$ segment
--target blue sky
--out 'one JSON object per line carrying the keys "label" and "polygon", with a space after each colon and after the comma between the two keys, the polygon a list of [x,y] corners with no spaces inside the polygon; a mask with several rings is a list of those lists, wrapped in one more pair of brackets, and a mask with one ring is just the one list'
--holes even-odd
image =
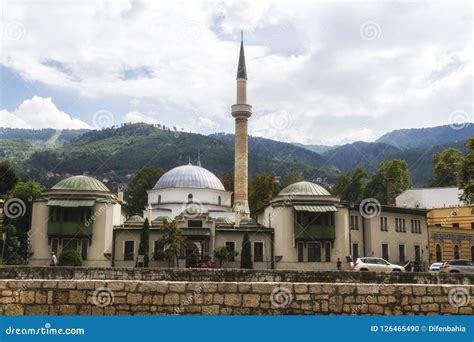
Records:
{"label": "blue sky", "polygon": [[472,122],[472,7],[470,3],[358,2],[270,1],[68,1],[60,3],[56,1],[3,1],[0,22],[2,29],[2,53],[0,57],[0,126],[39,128],[84,128],[135,121],[165,124],[200,133],[233,132],[233,122],[229,109],[235,100],[235,83],[240,29],[244,29],[249,83],[249,100],[254,109],[249,128],[251,134],[284,141],[321,144],[337,144],[359,140],[370,141],[393,129],[451,124],[454,119]]}

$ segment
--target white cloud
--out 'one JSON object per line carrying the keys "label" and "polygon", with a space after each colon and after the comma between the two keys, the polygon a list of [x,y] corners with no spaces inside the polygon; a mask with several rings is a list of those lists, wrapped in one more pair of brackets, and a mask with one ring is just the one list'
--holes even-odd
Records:
{"label": "white cloud", "polygon": [[160,123],[157,119],[152,116],[146,115],[140,112],[136,111],[132,111],[127,113],[126,113],[122,121],[122,122],[126,123],[130,123],[141,122],[151,124],[158,124]]}
{"label": "white cloud", "polygon": [[[397,2],[365,3],[293,1],[233,1],[211,2],[205,1],[104,1],[84,4],[73,0],[64,7],[54,2],[27,2],[9,3],[4,9],[0,24],[19,23],[25,27],[22,39],[4,39],[0,63],[18,73],[27,81],[37,81],[57,89],[73,90],[81,95],[99,98],[130,98],[134,112],[124,115],[135,121],[156,122],[153,115],[140,113],[160,113],[160,120],[168,125],[186,126],[195,121],[193,129],[203,133],[234,130],[229,108],[235,100],[235,78],[240,29],[245,28],[246,51],[249,85],[248,97],[256,112],[249,122],[249,131],[275,139],[312,143],[346,142],[363,139],[373,139],[392,129],[449,124],[449,113],[455,110],[472,111],[472,20],[470,4]],[[278,111],[290,112],[293,118],[291,128],[275,130],[260,119]],[[381,29],[374,40],[365,40],[359,30],[366,22],[375,22]],[[153,103],[157,103],[150,108],[134,107],[134,103]]]}
{"label": "white cloud", "polygon": [[34,96],[32,99],[23,101],[23,103],[16,109],[12,113],[5,110],[0,111],[0,127],[21,128],[28,128],[39,129],[44,128],[67,129],[91,128],[88,124],[78,119],[72,117],[68,114],[58,109],[51,98],[45,98]]}

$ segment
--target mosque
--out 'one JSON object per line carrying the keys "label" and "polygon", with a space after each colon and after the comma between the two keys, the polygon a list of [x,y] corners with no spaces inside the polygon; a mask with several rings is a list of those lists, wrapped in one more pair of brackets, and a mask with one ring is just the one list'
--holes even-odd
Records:
{"label": "mosque", "polygon": [[[248,233],[250,240],[253,269],[290,269],[333,270],[338,259],[345,261],[348,256],[356,257],[367,255],[391,257],[391,261],[402,262],[411,255],[422,262],[428,260],[425,212],[417,209],[381,207],[381,216],[363,217],[359,209],[343,203],[321,186],[310,182],[300,182],[284,188],[255,218],[251,218],[248,201],[248,122],[253,109],[247,102],[247,75],[243,41],[241,41],[237,73],[237,90],[236,103],[231,108],[235,123],[234,193],[227,191],[218,177],[200,165],[183,165],[167,171],[148,192],[148,204],[141,215],[128,216],[124,208],[123,193],[112,193],[101,181],[85,176],[75,176],[64,179],[42,194],[33,204],[32,226],[30,231],[31,249],[30,265],[48,265],[52,251],[58,255],[63,251],[73,249],[79,252],[85,266],[118,267],[136,267],[141,231],[146,218],[150,224],[150,267],[167,267],[169,262],[153,258],[165,223],[175,219],[185,238],[176,267],[198,267],[203,260],[215,260],[213,251],[223,246],[238,253],[221,267],[239,268],[244,233]],[[389,239],[383,226],[403,219],[412,220],[412,233],[399,234],[398,228]],[[413,225],[421,229],[413,230]]]}

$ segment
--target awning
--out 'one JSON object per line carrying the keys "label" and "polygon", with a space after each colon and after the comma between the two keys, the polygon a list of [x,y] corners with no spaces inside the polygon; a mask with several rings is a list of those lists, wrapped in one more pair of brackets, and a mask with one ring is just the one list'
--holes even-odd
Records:
{"label": "awning", "polygon": [[336,212],[337,208],[333,205],[294,205],[294,209],[297,211],[317,212]]}
{"label": "awning", "polygon": [[83,199],[49,199],[47,205],[49,206],[70,207],[92,207],[94,206],[96,201],[92,199],[91,200]]}

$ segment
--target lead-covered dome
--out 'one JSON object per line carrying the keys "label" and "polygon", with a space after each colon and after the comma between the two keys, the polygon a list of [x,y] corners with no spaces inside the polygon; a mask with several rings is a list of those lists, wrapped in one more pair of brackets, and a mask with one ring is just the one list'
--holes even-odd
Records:
{"label": "lead-covered dome", "polygon": [[331,194],[323,187],[317,184],[311,182],[303,181],[302,182],[298,182],[290,185],[281,190],[278,195],[283,196],[293,195],[310,196],[330,196]]}
{"label": "lead-covered dome", "polygon": [[94,178],[86,176],[81,175],[77,176],[73,176],[62,180],[52,187],[53,190],[64,190],[85,191],[111,192],[101,181]]}
{"label": "lead-covered dome", "polygon": [[154,187],[154,189],[176,188],[196,188],[220,190],[225,191],[224,187],[220,180],[211,172],[201,167],[192,165],[183,165],[175,168],[165,173],[157,182]]}

